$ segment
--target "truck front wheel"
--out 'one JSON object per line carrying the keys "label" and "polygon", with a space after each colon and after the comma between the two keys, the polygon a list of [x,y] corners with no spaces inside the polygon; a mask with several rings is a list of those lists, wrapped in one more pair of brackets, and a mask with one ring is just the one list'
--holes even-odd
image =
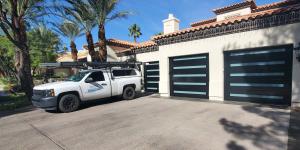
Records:
{"label": "truck front wheel", "polygon": [[73,94],[67,94],[63,96],[62,96],[59,101],[59,110],[64,113],[67,113],[72,112],[78,109],[80,104],[80,100],[79,100],[78,96],[77,96]]}
{"label": "truck front wheel", "polygon": [[127,100],[131,100],[135,98],[136,94],[135,89],[133,87],[129,86],[128,86],[124,88],[122,98],[123,96],[123,99]]}

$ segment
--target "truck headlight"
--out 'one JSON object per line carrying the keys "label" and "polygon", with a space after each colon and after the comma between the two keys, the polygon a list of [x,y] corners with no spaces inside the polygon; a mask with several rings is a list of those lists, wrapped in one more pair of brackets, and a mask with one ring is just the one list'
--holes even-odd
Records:
{"label": "truck headlight", "polygon": [[54,89],[49,89],[51,90],[46,90],[46,95],[44,96],[49,97],[54,97],[55,95]]}

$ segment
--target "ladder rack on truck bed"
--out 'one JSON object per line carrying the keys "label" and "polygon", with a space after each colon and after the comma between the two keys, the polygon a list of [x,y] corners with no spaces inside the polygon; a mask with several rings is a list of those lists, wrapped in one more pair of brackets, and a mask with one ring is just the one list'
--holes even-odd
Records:
{"label": "ladder rack on truck bed", "polygon": [[41,62],[40,67],[45,68],[51,69],[60,68],[76,68],[85,69],[89,69],[89,67],[93,68],[94,69],[113,68],[111,67],[131,68],[135,68],[140,70],[140,67],[138,67],[144,64],[141,62],[107,62],[103,63],[99,62],[60,62],[58,63],[42,63]]}

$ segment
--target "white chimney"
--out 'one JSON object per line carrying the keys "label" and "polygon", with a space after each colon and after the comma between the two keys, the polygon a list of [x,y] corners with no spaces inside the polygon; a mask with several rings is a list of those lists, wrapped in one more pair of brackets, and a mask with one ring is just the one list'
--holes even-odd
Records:
{"label": "white chimney", "polygon": [[180,20],[176,18],[175,18],[173,14],[169,14],[169,15],[168,19],[163,20],[164,30],[164,34],[172,33],[177,31],[179,30],[179,26]]}

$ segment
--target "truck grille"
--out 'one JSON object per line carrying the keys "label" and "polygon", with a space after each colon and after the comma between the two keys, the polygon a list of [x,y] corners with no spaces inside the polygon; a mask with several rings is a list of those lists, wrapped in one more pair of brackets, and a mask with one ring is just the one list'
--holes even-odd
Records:
{"label": "truck grille", "polygon": [[46,94],[44,90],[33,90],[33,95],[42,96],[44,96]]}

